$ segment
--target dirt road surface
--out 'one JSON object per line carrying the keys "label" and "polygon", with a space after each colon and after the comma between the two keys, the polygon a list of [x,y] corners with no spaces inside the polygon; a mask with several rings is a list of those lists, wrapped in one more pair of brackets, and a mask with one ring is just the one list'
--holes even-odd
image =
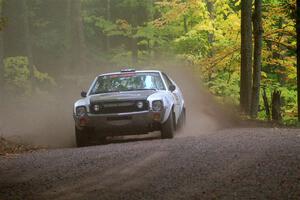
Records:
{"label": "dirt road surface", "polygon": [[127,199],[131,200],[138,199],[160,199],[164,200],[183,199],[300,199],[300,130],[294,129],[258,128],[254,129],[246,128],[238,128],[209,132],[194,136],[181,137],[177,135],[173,140],[162,140],[158,138],[152,137],[135,141],[111,141],[105,145],[77,148],[69,148],[53,150],[47,150],[4,158],[0,158],[0,199]]}

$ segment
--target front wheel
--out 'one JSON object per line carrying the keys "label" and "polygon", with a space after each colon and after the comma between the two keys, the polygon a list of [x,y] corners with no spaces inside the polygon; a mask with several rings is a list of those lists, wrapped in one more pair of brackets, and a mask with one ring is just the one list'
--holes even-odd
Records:
{"label": "front wheel", "polygon": [[167,120],[162,126],[161,135],[162,139],[170,139],[174,137],[175,128],[174,115],[173,111],[171,111],[169,116]]}
{"label": "front wheel", "polygon": [[88,131],[87,129],[83,129],[81,130],[76,127],[75,126],[75,131],[76,143],[77,147],[82,147],[87,146],[89,145],[88,138]]}
{"label": "front wheel", "polygon": [[178,129],[180,130],[185,126],[186,122],[186,110],[184,106],[183,108],[178,121]]}

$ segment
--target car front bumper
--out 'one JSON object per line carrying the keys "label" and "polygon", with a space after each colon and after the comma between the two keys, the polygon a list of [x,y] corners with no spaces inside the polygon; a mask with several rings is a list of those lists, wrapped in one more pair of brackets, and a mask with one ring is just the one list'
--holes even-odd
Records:
{"label": "car front bumper", "polygon": [[93,129],[97,134],[104,136],[125,135],[144,134],[150,132],[155,131],[160,129],[161,122],[163,118],[164,112],[142,111],[138,112],[125,113],[111,114],[93,114],[89,113],[83,116],[78,116],[74,115],[76,127],[80,129],[89,128]]}

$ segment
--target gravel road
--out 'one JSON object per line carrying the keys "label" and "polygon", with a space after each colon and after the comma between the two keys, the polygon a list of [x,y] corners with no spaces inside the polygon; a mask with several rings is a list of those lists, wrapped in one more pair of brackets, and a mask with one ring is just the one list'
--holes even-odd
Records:
{"label": "gravel road", "polygon": [[112,143],[104,145],[81,148],[72,148],[42,151],[13,156],[9,158],[0,157],[0,199],[127,199],[131,200],[138,199],[160,199],[164,200],[183,199],[300,199],[300,129],[290,129],[258,128],[254,129],[246,128],[238,128],[215,131],[186,137],[180,135],[170,140],[162,140],[151,137],[147,139]]}

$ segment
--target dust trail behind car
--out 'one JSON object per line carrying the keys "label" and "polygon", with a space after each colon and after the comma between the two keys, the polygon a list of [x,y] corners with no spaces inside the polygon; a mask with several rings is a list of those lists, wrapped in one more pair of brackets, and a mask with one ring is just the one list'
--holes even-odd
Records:
{"label": "dust trail behind car", "polygon": [[[26,102],[16,101],[10,101],[0,107],[1,113],[7,113],[0,116],[0,135],[13,141],[36,145],[55,147],[65,147],[74,146],[75,142],[74,137],[74,126],[72,116],[72,104],[80,95],[81,90],[86,90],[90,83],[96,75],[104,72],[117,71],[121,69],[120,67],[108,68],[99,67],[79,76],[69,75],[64,75],[64,80],[60,82],[56,90],[49,93],[40,93],[36,96],[31,97]],[[186,102],[188,114],[187,117],[187,125],[183,132],[177,136],[186,136],[206,133],[224,127],[233,125],[235,119],[232,113],[220,106],[215,100],[201,85],[199,78],[193,75],[193,71],[189,68],[179,64],[173,65],[158,65],[149,68],[161,69],[169,74],[179,85],[182,89]],[[150,67],[138,67],[138,69],[146,69]]]}
{"label": "dust trail behind car", "polygon": [[238,118],[234,112],[233,106],[227,105],[221,105],[212,94],[210,94],[206,88],[202,84],[198,75],[189,67],[182,65],[175,64],[177,65],[167,66],[162,69],[162,70],[166,71],[178,84],[181,88],[186,102],[187,112],[187,122],[186,126],[182,132],[177,136],[187,136],[201,134],[206,134],[212,131],[223,128],[230,127],[234,126],[238,124]]}

